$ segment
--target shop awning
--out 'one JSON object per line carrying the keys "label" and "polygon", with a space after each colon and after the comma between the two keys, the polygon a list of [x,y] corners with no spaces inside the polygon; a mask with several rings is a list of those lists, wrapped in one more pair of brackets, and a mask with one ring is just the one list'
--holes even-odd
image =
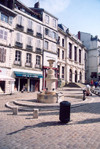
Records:
{"label": "shop awning", "polygon": [[3,75],[0,75],[0,81],[15,81],[15,79],[11,77]]}
{"label": "shop awning", "polygon": [[17,77],[22,77],[35,78],[43,78],[43,75],[41,74],[36,74],[32,73],[22,72],[14,71],[14,73],[16,76]]}

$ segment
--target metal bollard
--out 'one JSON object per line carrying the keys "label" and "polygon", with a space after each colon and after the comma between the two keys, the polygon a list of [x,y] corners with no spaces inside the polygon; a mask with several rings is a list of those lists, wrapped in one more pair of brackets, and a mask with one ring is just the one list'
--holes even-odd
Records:
{"label": "metal bollard", "polygon": [[66,123],[70,121],[70,109],[71,105],[70,102],[66,101],[62,101],[61,103],[60,101],[60,111],[59,115],[60,113],[59,118],[62,123]]}
{"label": "metal bollard", "polygon": [[33,118],[38,118],[39,113],[39,109],[34,109],[33,114]]}
{"label": "metal bollard", "polygon": [[83,90],[83,101],[86,99],[85,94],[86,94],[86,90]]}

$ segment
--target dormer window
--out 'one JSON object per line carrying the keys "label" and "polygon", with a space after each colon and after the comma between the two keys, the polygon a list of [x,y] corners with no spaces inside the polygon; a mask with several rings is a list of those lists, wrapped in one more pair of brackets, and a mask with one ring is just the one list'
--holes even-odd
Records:
{"label": "dormer window", "polygon": [[19,15],[18,14],[17,23],[22,26],[23,24],[23,17]]}
{"label": "dormer window", "polygon": [[6,15],[2,13],[1,14],[1,20],[7,23],[9,22],[9,17]]}
{"label": "dormer window", "polygon": [[53,27],[56,28],[56,20],[54,18],[53,20],[52,24],[53,22]]}
{"label": "dormer window", "polygon": [[47,14],[45,17],[45,23],[48,24],[49,24],[49,16]]}

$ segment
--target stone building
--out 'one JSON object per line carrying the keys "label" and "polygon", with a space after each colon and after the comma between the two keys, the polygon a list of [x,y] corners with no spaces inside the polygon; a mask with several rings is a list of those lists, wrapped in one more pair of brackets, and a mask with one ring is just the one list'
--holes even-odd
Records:
{"label": "stone building", "polygon": [[[20,2],[16,0],[10,3],[10,8],[9,5],[9,1],[3,1],[1,4],[1,6],[8,10],[8,8],[10,13],[5,12],[7,18],[9,13],[11,16],[8,17],[14,16],[12,21],[13,21],[11,25],[9,25],[9,22],[6,22],[6,26],[10,26],[14,30],[10,29],[9,30],[9,38],[8,40],[7,38],[5,43],[8,44],[3,46],[10,46],[9,51],[9,57],[6,51],[6,57],[10,59],[8,60],[10,61],[6,60],[5,65],[7,65],[6,67],[9,67],[8,65],[10,65],[10,73],[9,75],[15,79],[14,87],[12,87],[12,91],[17,90],[17,91],[21,91],[22,90],[24,86],[27,91],[37,91],[42,89],[42,77],[43,79],[42,70],[42,64],[43,44],[43,25],[41,15],[38,14],[29,8],[24,5]],[[6,27],[5,27],[3,24],[3,28],[8,28]],[[6,38],[6,35],[3,37]],[[2,66],[1,62],[0,65],[1,66]],[[11,10],[12,8],[12,12]]]}
{"label": "stone building", "polygon": [[[8,9],[5,5],[4,7],[4,1],[0,1],[0,93],[11,93],[14,86],[14,80],[15,82],[14,78],[11,77],[11,73],[12,63],[11,61],[12,57],[11,58],[12,49],[11,45],[12,39],[11,41],[12,37],[12,34],[13,30],[14,30],[12,25],[13,21],[13,19],[16,15],[17,14],[8,7]],[[6,3],[5,4],[6,6]]]}
{"label": "stone building", "polygon": [[[70,82],[79,82],[85,83],[85,61],[84,63],[85,57],[85,49],[81,41],[71,34],[68,30],[64,25],[58,25],[58,18],[57,18],[45,10],[39,7],[39,2],[34,5],[34,7],[30,8],[26,6],[18,0],[1,0],[0,3],[0,92],[11,93],[17,91],[22,91],[23,87],[27,92],[39,91],[46,88],[46,83],[45,79],[47,75],[47,70],[49,67],[48,60],[52,59],[55,60],[54,67],[55,72],[55,76],[59,78],[63,85]],[[56,87],[57,89],[57,82]]]}
{"label": "stone building", "polygon": [[43,89],[47,88],[46,87],[46,83],[45,79],[47,75],[47,69],[49,69],[49,65],[48,60],[51,59],[55,60],[54,66],[53,68],[55,71],[55,75],[57,78],[57,44],[58,32],[57,28],[58,24],[58,20],[57,17],[56,17],[45,10],[39,7],[39,3],[40,2],[36,3],[34,8],[30,8],[33,10],[37,13],[40,14],[42,14],[43,28],[44,33],[43,36],[44,37],[43,40],[43,65],[42,69],[43,67],[42,71],[43,69]]}
{"label": "stone building", "polygon": [[63,85],[67,83],[67,84],[71,82],[78,82],[85,83],[85,60],[86,48],[85,48],[80,40],[70,33],[68,28],[61,24],[59,24],[58,27],[58,75],[59,83],[63,83],[61,84]]}
{"label": "stone building", "polygon": [[98,36],[93,37],[90,33],[80,32],[78,32],[77,37],[80,39],[87,49],[87,57],[86,70],[87,82],[90,82],[92,78],[95,82],[95,80],[100,80],[100,38],[99,40]]}

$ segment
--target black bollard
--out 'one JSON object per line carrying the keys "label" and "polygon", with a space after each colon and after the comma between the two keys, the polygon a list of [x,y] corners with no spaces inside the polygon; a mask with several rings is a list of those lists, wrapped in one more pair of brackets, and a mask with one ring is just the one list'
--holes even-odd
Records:
{"label": "black bollard", "polygon": [[60,111],[59,115],[60,113],[59,118],[62,123],[66,123],[70,121],[70,109],[71,105],[70,102],[66,101],[62,101],[60,104]]}

